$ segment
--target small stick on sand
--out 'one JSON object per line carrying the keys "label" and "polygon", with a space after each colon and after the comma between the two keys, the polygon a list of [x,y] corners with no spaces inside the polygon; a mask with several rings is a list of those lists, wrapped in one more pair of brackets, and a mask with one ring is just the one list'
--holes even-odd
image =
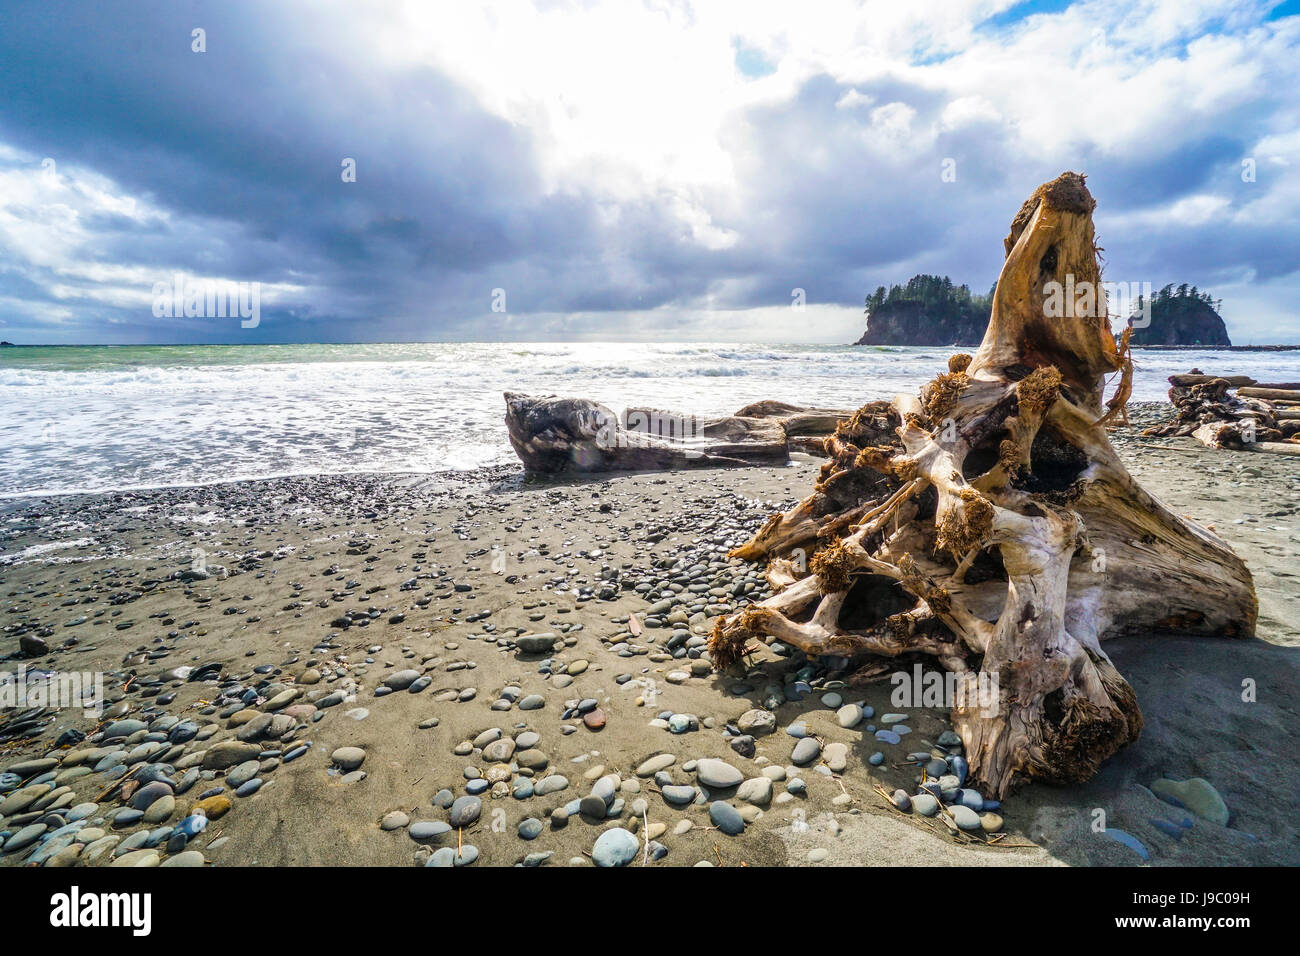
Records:
{"label": "small stick on sand", "polygon": [[139,764],[104,791],[96,798],[94,802],[98,803],[107,797],[110,793],[121,788],[144,764]]}

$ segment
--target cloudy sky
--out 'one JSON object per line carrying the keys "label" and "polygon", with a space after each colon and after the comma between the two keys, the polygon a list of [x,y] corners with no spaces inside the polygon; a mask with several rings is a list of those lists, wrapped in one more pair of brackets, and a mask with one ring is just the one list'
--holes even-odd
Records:
{"label": "cloudy sky", "polygon": [[[1202,0],[779,2],[752,0],[225,3],[6,1],[0,11],[0,338],[18,342],[228,342],[619,339],[845,342],[861,333],[864,294],[922,271],[948,274],[982,292],[996,278],[1006,226],[1028,192],[1067,168],[1088,173],[1108,281],[1195,284],[1219,297],[1234,343],[1300,341],[1300,2]],[[238,319],[155,316],[156,285],[174,279],[260,283],[261,324],[243,329]],[[796,288],[807,298],[803,313],[789,308]]]}

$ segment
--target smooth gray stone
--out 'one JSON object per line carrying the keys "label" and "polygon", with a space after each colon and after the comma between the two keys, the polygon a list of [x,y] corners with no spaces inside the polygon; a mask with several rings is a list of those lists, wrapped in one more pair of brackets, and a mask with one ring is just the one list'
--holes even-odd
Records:
{"label": "smooth gray stone", "polygon": [[29,846],[45,833],[48,828],[45,823],[36,822],[28,825],[19,830],[8,838],[3,847],[4,853],[12,853],[23,849]]}
{"label": "smooth gray stone", "polygon": [[515,639],[516,646],[523,652],[528,654],[549,653],[553,648],[558,637],[553,633],[520,636]]}
{"label": "smooth gray stone", "polygon": [[593,848],[592,857],[596,866],[606,868],[625,866],[634,859],[640,847],[640,843],[635,835],[623,828],[613,828],[601,834],[597,839]]}
{"label": "smooth gray stone", "polygon": [[819,757],[821,752],[820,744],[815,737],[804,737],[798,741],[793,750],[791,760],[796,766],[803,766],[811,763]]}
{"label": "smooth gray stone", "polygon": [[439,838],[453,830],[451,825],[441,821],[418,821],[411,824],[407,832],[412,839],[418,842],[428,842]]}
{"label": "smooth gray stone", "polygon": [[471,825],[478,820],[481,812],[482,803],[480,798],[475,796],[463,796],[456,799],[449,810],[449,821],[451,826],[460,828]]}
{"label": "smooth gray stone", "polygon": [[539,796],[544,796],[567,789],[569,782],[563,775],[558,774],[554,774],[544,778],[536,783],[534,787],[535,794]]}
{"label": "smooth gray stone", "polygon": [[937,814],[939,806],[939,801],[932,795],[928,793],[921,793],[911,797],[911,802],[913,810],[920,815],[928,817],[932,817]]}
{"label": "smooth gray stone", "polygon": [[346,772],[359,768],[366,758],[366,754],[364,750],[358,747],[340,747],[333,751],[332,760],[337,766]]}
{"label": "smooth gray stone", "polygon": [[958,804],[951,807],[950,811],[958,827],[964,830],[979,830],[981,826],[979,815],[974,810],[962,805]]}
{"label": "smooth gray stone", "polygon": [[257,776],[260,768],[260,762],[256,760],[251,760],[240,764],[228,772],[226,779],[227,785],[237,789]]}
{"label": "smooth gray stone", "polygon": [[687,785],[669,785],[661,788],[661,794],[666,803],[676,806],[685,806],[694,801],[697,791],[695,787]]}
{"label": "smooth gray stone", "polygon": [[703,758],[697,762],[697,780],[706,786],[715,789],[725,789],[737,786],[743,781],[744,776],[741,771],[722,760],[711,758]]}
{"label": "smooth gray stone", "polygon": [[719,830],[727,835],[734,836],[743,833],[745,826],[745,821],[737,809],[722,801],[714,801],[709,808],[710,819]]}
{"label": "smooth gray stone", "polygon": [[404,690],[408,688],[422,676],[419,671],[412,669],[401,670],[389,675],[384,679],[383,684],[392,690]]}

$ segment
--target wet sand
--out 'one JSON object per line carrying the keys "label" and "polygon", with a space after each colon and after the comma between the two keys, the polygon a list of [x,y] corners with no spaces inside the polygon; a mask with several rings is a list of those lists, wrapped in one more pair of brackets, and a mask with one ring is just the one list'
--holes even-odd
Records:
{"label": "wet sand", "polygon": [[[753,759],[734,751],[723,730],[809,662],[761,650],[753,674],[714,673],[697,651],[674,658],[668,646],[683,629],[696,645],[713,614],[763,596],[762,569],[723,557],[773,511],[791,505],[811,488],[817,465],[527,482],[512,468],[458,477],[339,475],[10,502],[0,514],[0,593],[4,594],[0,670],[102,671],[119,710],[148,722],[162,713],[194,722],[213,736],[172,743],[166,730],[133,732],[119,751],[162,738],[142,764],[167,763],[174,783],[198,769],[167,821],[112,825],[113,796],[88,811],[84,827],[123,838],[177,825],[201,794],[227,785],[202,754],[288,691],[295,724],[282,738],[259,740],[250,770],[264,783],[188,843],[217,865],[413,865],[457,841],[456,831],[417,842],[408,826],[384,830],[380,821],[449,819],[435,794],[463,795],[471,775],[487,777],[480,816],[460,837],[479,851],[477,865],[587,864],[601,830],[622,825],[643,841],[645,822],[667,853],[649,865],[803,865],[815,860],[844,865],[1138,865],[1138,853],[1093,829],[1098,813],[1142,842],[1153,865],[1300,864],[1300,795],[1291,746],[1299,726],[1300,628],[1293,605],[1300,565],[1300,460],[1203,448],[1188,439],[1144,439],[1127,430],[1115,442],[1139,481],[1175,509],[1212,527],[1242,555],[1254,575],[1261,609],[1256,639],[1232,641],[1163,636],[1115,641],[1106,648],[1135,689],[1146,720],[1144,735],[1080,788],[1027,785],[1003,802],[1004,847],[953,835],[939,822],[894,810],[873,787],[915,789],[918,771],[905,755],[932,747],[949,724],[945,710],[907,709],[910,732],[899,746],[880,745],[866,727],[842,728],[823,694],[864,702],[879,716],[894,709],[889,683],[840,688],[835,670],[807,671],[813,692],[776,708],[776,731],[756,739]],[[37,736],[0,742],[0,769],[50,754],[61,760],[42,799],[0,821],[0,834],[97,798],[115,782],[112,774],[67,772],[104,760],[92,741],[53,746],[68,729],[90,734],[105,725],[65,708]],[[730,789],[714,792],[751,818],[739,837],[712,828],[707,802],[679,809],[663,800],[662,785],[697,784],[691,760],[721,758],[748,777],[777,776],[767,805],[749,804]],[[1202,819],[1173,837],[1151,822],[1181,815],[1148,789],[1157,777],[1208,779],[1231,810],[1227,828]],[[790,765],[794,741],[783,729],[798,721],[824,740],[849,746],[844,772]],[[661,628],[639,626],[657,602],[646,597],[676,577],[707,608]],[[575,812],[559,827],[551,812],[585,796],[608,774],[619,774],[614,817],[598,822]],[[386,678],[409,668],[431,678],[418,693],[373,694]],[[362,780],[329,769],[339,747],[363,748]],[[535,733],[501,762],[484,757],[494,727],[506,738]],[[548,633],[560,639],[550,653],[520,653],[513,638]],[[517,798],[513,790],[559,774],[569,781],[562,791]],[[678,735],[654,722],[660,713],[695,716],[699,727]],[[645,759],[664,752],[676,758],[660,779],[635,772]],[[19,658],[20,634],[46,642],[49,653]],[[186,679],[207,664],[219,665],[223,683]],[[0,856],[0,864],[22,864],[39,842]],[[169,856],[160,845],[131,859],[149,866]],[[594,701],[604,720],[584,720],[578,701]],[[84,850],[66,849],[59,862],[85,864]],[[533,840],[518,831],[528,818],[542,823]],[[807,793],[795,797],[785,786],[797,774]],[[519,708],[529,694],[544,698],[540,710]],[[118,846],[101,843],[98,863],[107,863]],[[284,761],[301,740],[311,742],[304,756]],[[1256,682],[1255,701],[1242,700],[1246,679]]]}

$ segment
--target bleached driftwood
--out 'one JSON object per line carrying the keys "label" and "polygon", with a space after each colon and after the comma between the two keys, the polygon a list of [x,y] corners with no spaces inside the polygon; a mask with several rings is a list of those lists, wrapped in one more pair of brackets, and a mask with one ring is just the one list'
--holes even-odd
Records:
{"label": "bleached driftwood", "polygon": [[1147,429],[1143,434],[1154,436],[1191,436],[1208,447],[1290,454],[1288,447],[1300,434],[1300,417],[1289,410],[1284,403],[1293,398],[1300,401],[1300,391],[1275,386],[1235,386],[1237,382],[1254,380],[1240,376],[1212,377],[1194,373],[1170,376],[1172,386],[1168,395],[1176,413],[1171,420]]}
{"label": "bleached driftwood", "polygon": [[821,450],[822,439],[833,431],[837,422],[851,414],[847,411],[807,408],[770,401],[748,405],[735,415],[713,418],[643,407],[628,408],[621,418],[604,405],[585,399],[532,396],[506,392],[506,422],[511,443],[528,471],[546,473],[721,467],[786,463],[791,450]]}
{"label": "bleached driftwood", "polygon": [[[1071,783],[1089,778],[1106,758],[1137,737],[1143,725],[1135,694],[1101,647],[1106,638],[1163,631],[1241,637],[1253,634],[1258,606],[1249,572],[1229,546],[1209,531],[1175,514],[1133,481],[1107,440],[1106,423],[1121,415],[1132,382],[1126,337],[1117,347],[1102,299],[1090,313],[1054,318],[1044,307],[1050,283],[1100,283],[1091,213],[1095,205],[1081,175],[1067,173],[1037,189],[1013,220],[986,336],[975,356],[953,355],[949,369],[915,394],[869,403],[825,440],[828,456],[813,493],[789,512],[773,516],[734,556],[768,561],[768,577],[780,591],[763,603],[717,620],[709,645],[717,666],[741,659],[750,639],[770,636],[808,653],[868,657],[864,673],[879,674],[879,659],[927,659],[954,673],[967,698],[955,700],[950,715],[966,749],[971,778],[984,792],[1000,798],[1019,777]],[[976,692],[981,677],[996,677],[997,706],[985,709]],[[1103,407],[1105,377],[1120,372],[1116,395]]]}

